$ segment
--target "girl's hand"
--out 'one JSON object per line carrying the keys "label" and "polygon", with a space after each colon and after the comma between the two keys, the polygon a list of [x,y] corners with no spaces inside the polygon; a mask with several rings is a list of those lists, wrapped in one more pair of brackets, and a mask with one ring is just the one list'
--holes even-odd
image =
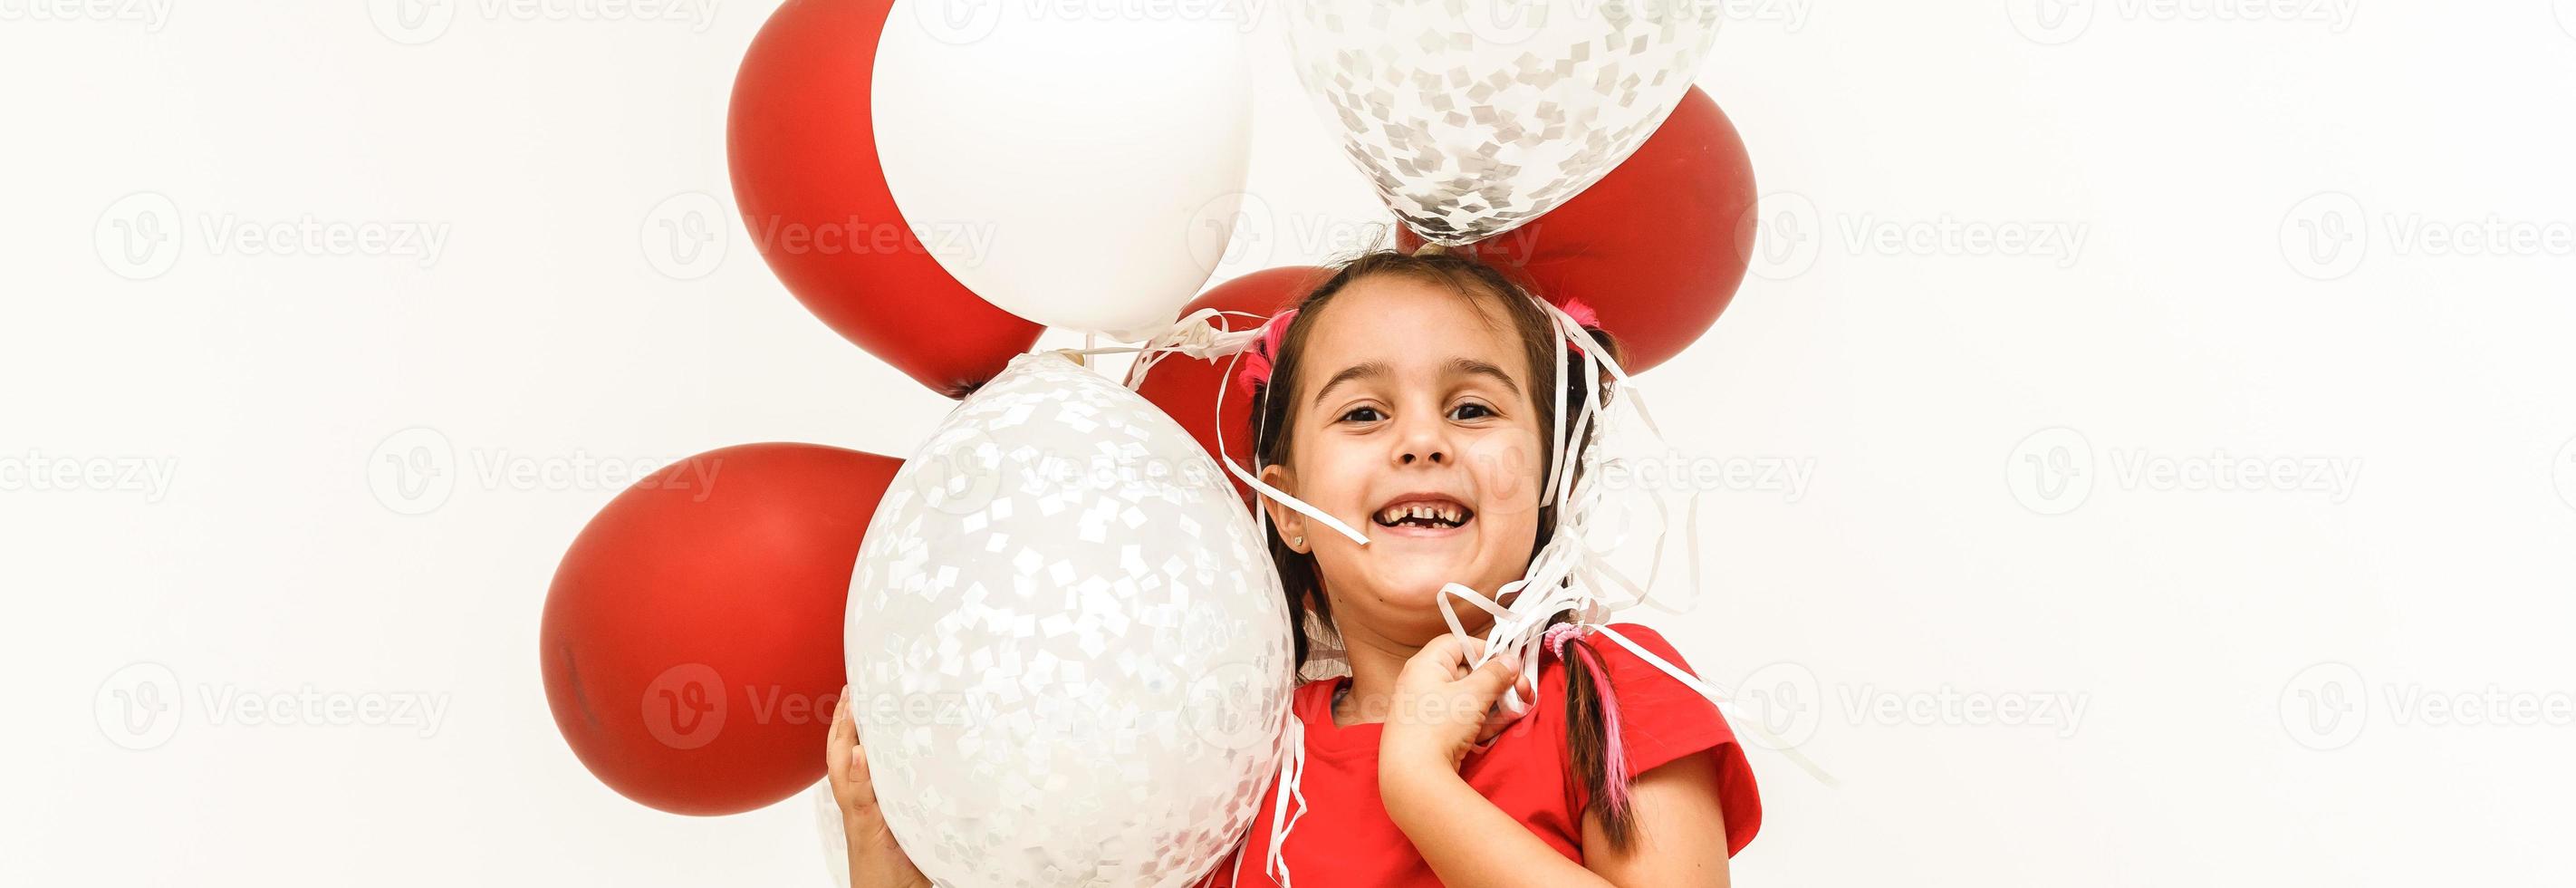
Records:
{"label": "girl's hand", "polygon": [[1471,670],[1468,658],[1482,649],[1484,642],[1446,633],[1428,643],[1402,667],[1397,678],[1391,709],[1381,733],[1380,766],[1384,768],[1444,767],[1454,775],[1469,750],[1510,722],[1494,705],[1502,693],[1520,679],[1519,658],[1499,657]]}
{"label": "girl's hand", "polygon": [[848,687],[843,687],[827,739],[827,770],[829,784],[843,820],[852,888],[933,888],[933,884],[917,869],[895,841],[879,809],[850,706]]}

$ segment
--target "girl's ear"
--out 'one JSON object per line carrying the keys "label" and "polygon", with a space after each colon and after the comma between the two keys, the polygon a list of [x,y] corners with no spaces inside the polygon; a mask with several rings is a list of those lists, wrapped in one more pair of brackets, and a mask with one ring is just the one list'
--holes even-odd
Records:
{"label": "girl's ear", "polygon": [[[1311,552],[1310,545],[1304,541],[1306,518],[1304,514],[1267,497],[1259,497],[1260,505],[1269,515],[1276,532],[1291,549],[1302,554]],[[1273,463],[1263,467],[1260,477],[1263,482],[1291,496],[1297,495],[1293,471]]]}

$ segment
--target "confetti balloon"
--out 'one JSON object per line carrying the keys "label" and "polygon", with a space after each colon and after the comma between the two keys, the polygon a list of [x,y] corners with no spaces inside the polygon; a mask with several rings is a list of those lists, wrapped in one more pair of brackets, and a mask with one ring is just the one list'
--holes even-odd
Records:
{"label": "confetti balloon", "polygon": [[1193,885],[1237,846],[1277,768],[1291,690],[1289,621],[1278,580],[1251,514],[1201,445],[1152,403],[1058,352],[1025,353],[957,406],[888,487],[856,559],[844,627],[852,706],[883,814],[898,843],[926,876],[956,888],[1144,887]]}
{"label": "confetti balloon", "polygon": [[1641,145],[1689,88],[1717,30],[1720,4],[1700,2],[1571,3],[1530,0],[1290,0],[1290,35],[1301,82],[1329,123],[1341,131],[1347,153],[1404,223],[1428,240],[1455,247],[1507,231],[1565,201],[1606,174]]}

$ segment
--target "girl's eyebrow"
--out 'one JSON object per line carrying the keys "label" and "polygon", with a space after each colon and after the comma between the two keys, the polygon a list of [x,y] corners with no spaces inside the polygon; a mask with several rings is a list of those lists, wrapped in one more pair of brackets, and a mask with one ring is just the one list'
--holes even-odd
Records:
{"label": "girl's eyebrow", "polygon": [[1489,376],[1498,382],[1516,398],[1521,394],[1520,389],[1510,375],[1497,366],[1487,362],[1470,358],[1460,357],[1452,360],[1448,366],[1449,375],[1469,374]]}
{"label": "girl's eyebrow", "polygon": [[1392,374],[1392,366],[1384,361],[1370,361],[1345,368],[1332,376],[1318,391],[1313,406],[1320,406],[1332,389],[1345,382],[1361,379],[1382,377]]}
{"label": "girl's eyebrow", "polygon": [[[1494,379],[1516,398],[1522,393],[1508,373],[1490,362],[1460,356],[1451,360],[1446,367],[1447,375],[1482,375]],[[1343,369],[1332,376],[1321,388],[1316,396],[1314,406],[1320,406],[1333,388],[1345,382],[1391,375],[1394,369],[1386,361],[1369,361]]]}

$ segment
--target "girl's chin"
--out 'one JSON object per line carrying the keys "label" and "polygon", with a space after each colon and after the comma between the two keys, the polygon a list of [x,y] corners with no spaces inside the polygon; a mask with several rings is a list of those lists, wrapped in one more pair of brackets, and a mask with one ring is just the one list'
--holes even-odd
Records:
{"label": "girl's chin", "polygon": [[[1480,573],[1470,564],[1460,564],[1453,570],[1408,565],[1407,569],[1377,576],[1376,588],[1385,590],[1390,604],[1406,609],[1420,608],[1436,612],[1443,587],[1450,583],[1460,583],[1476,590],[1479,594],[1489,596],[1493,592],[1479,579]],[[1463,618],[1471,612],[1482,616],[1483,612],[1472,604],[1454,600],[1450,604]]]}

